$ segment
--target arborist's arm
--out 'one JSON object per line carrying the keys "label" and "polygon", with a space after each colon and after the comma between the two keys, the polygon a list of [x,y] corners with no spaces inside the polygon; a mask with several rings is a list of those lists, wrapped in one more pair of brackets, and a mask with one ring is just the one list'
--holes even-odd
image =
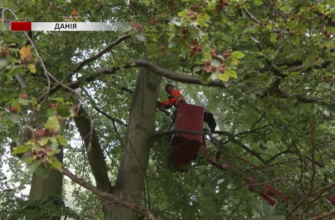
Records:
{"label": "arborist's arm", "polygon": [[166,108],[164,109],[168,109],[172,107],[173,105],[168,103],[168,101],[161,102],[157,101],[157,107],[161,109]]}
{"label": "arborist's arm", "polygon": [[162,102],[162,104],[164,107],[167,106],[171,105],[171,106],[175,103],[176,99],[177,98],[172,98],[166,101]]}

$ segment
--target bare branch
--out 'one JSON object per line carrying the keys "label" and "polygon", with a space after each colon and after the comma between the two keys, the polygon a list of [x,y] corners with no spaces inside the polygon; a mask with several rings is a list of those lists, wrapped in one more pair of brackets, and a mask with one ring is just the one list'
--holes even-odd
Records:
{"label": "bare branch", "polygon": [[261,22],[244,6],[242,6],[243,10],[251,20],[252,20],[258,24]]}
{"label": "bare branch", "polygon": [[112,117],[107,114],[97,107],[94,106],[94,110],[95,109],[99,112],[105,116],[109,119],[111,120],[119,123],[122,124],[122,125],[127,127],[128,125],[123,122],[120,120]]}
{"label": "bare branch", "polygon": [[279,162],[274,164],[261,166],[258,166],[251,169],[244,170],[244,172],[248,172],[256,170],[260,170],[272,167],[281,165],[282,164],[286,164],[295,162],[299,161],[299,159],[296,159],[292,160],[283,162]]}
{"label": "bare branch", "polygon": [[313,218],[307,219],[310,220],[318,220],[326,218],[335,214],[335,210],[332,211],[327,213],[323,215]]}
{"label": "bare branch", "polygon": [[283,46],[283,44],[281,44],[278,48],[275,54],[274,58],[272,62],[272,65],[275,65],[276,59],[277,59],[279,55],[282,50]]}
{"label": "bare branch", "polygon": [[[87,59],[82,62],[75,68],[74,73],[77,72],[84,66],[90,62],[95,60],[97,59],[106,53],[117,45],[126,40],[132,37],[130,36],[132,35],[126,35],[121,37],[107,46],[107,47],[97,54]],[[68,78],[72,76],[74,74],[71,74],[66,77],[67,78]]]}

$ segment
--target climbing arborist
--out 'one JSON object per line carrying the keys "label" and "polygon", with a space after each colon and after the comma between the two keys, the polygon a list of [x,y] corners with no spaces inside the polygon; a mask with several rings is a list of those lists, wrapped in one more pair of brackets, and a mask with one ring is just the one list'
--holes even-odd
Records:
{"label": "climbing arborist", "polygon": [[[167,84],[165,87],[165,91],[169,96],[167,101],[161,102],[157,101],[157,106],[160,110],[164,108],[167,109],[171,108],[173,105],[176,109],[173,113],[171,119],[172,117],[173,124],[176,118],[176,114],[179,103],[183,102],[186,103],[187,103],[179,90],[175,89],[173,85],[171,84]],[[205,111],[204,114],[204,122],[206,122],[209,126],[212,132],[214,132],[216,125],[216,123],[212,113],[208,111]]]}
{"label": "climbing arborist", "polygon": [[161,106],[161,108],[165,108],[168,109],[174,106],[177,108],[179,103],[181,102],[185,102],[185,98],[184,98],[179,90],[175,89],[173,85],[171,84],[167,84],[165,87],[165,92],[169,95],[168,98],[169,98],[168,100],[163,102],[159,102]]}

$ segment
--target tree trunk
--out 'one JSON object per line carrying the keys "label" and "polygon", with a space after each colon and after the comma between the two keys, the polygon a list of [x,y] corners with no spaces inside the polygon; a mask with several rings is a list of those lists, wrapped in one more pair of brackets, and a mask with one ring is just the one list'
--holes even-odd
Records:
{"label": "tree trunk", "polygon": [[[117,178],[114,193],[127,201],[140,204],[141,202],[141,193],[143,190],[148,164],[150,148],[149,139],[150,133],[154,132],[154,121],[156,109],[156,101],[158,97],[161,77],[156,75],[141,67],[137,80],[135,91],[133,94],[129,117],[129,122],[122,159]],[[134,211],[128,209],[118,205],[112,205],[113,209],[113,220],[118,220],[122,219],[129,220],[136,220],[140,219],[139,215]]]}
{"label": "tree trunk", "polygon": [[[51,170],[48,176],[44,179],[36,174],[34,172],[31,183],[31,187],[29,195],[29,201],[35,201],[39,200],[43,198],[49,197],[54,199],[55,210],[59,209],[59,206],[63,205],[62,194],[62,187],[63,175],[55,171]],[[38,208],[31,207],[33,208],[26,212],[26,220],[36,220],[41,219],[41,216],[38,216],[39,212]],[[57,156],[57,158],[62,164],[63,158],[63,147],[60,152]],[[61,216],[57,217],[43,216],[44,219],[59,220]],[[51,209],[49,213],[54,213]]]}

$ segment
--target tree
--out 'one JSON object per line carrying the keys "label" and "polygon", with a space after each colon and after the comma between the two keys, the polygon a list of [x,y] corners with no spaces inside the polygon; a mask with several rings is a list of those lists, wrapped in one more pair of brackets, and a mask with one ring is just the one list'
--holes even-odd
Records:
{"label": "tree", "polygon": [[[20,1],[3,1],[1,8],[4,20],[51,21],[130,22],[126,32],[1,32],[0,82],[3,88],[0,92],[1,146],[11,145],[14,155],[25,155],[20,159],[34,175],[32,179],[26,175],[18,176],[26,170],[15,165],[20,160],[10,156],[10,148],[1,148],[2,160],[14,174],[9,184],[14,181],[21,184],[4,186],[2,215],[14,219],[30,214],[29,207],[46,218],[58,218],[67,214],[73,218],[92,217],[99,219],[262,219],[271,217],[275,219],[324,219],[334,215],[332,200],[334,153],[332,146],[334,139],[333,125],[334,83],[333,72],[334,60],[335,5],[333,1],[256,0],[250,1],[197,1],[185,0],[179,1],[57,1],[59,2]],[[216,163],[228,165],[227,169],[219,170],[200,155],[185,174],[168,169],[168,156],[170,148],[168,143],[170,118],[155,109],[156,100],[166,98],[160,82],[176,82],[189,103],[204,103],[214,114],[220,126],[211,136],[217,144],[208,144],[208,155],[216,157]],[[59,209],[42,193],[35,202],[14,195],[20,192],[24,184],[31,183],[31,198],[41,192],[36,189],[36,176],[40,176],[40,183],[59,174],[68,176],[55,185],[63,191],[63,200],[69,197],[68,188],[73,186],[77,209],[67,207],[66,200],[60,212],[50,211]],[[267,184],[282,192],[289,200],[274,196],[278,202],[270,211],[260,195]],[[257,187],[250,181],[250,177],[257,179]],[[65,160],[57,159],[63,152]],[[1,173],[3,179],[7,174]]]}

